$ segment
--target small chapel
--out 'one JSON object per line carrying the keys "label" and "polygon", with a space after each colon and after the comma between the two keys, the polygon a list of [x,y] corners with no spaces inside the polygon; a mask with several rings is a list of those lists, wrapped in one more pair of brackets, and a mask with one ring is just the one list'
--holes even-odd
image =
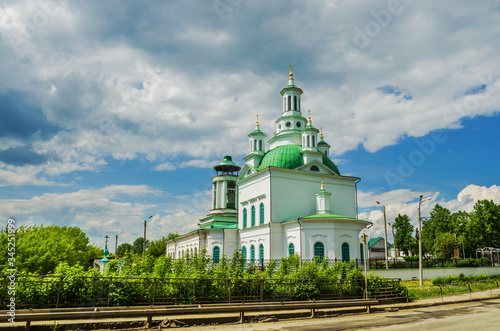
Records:
{"label": "small chapel", "polygon": [[216,264],[223,255],[231,257],[236,250],[240,250],[243,256],[249,263],[262,264],[267,261],[297,254],[301,259],[326,258],[347,261],[353,259],[363,259],[363,247],[358,238],[359,231],[372,223],[357,218],[357,183],[361,178],[341,175],[336,165],[330,158],[330,146],[325,140],[322,133],[313,124],[310,113],[307,118],[303,116],[301,104],[302,89],[295,85],[291,66],[287,85],[281,92],[283,106],[280,117],[275,121],[276,133],[266,142],[267,135],[261,129],[257,118],[255,130],[248,134],[249,148],[243,168],[233,162],[231,156],[225,156],[222,162],[214,167],[216,173],[212,182],[212,205],[209,214],[199,221],[197,229],[168,241],[166,251],[167,255],[177,258],[206,249]]}

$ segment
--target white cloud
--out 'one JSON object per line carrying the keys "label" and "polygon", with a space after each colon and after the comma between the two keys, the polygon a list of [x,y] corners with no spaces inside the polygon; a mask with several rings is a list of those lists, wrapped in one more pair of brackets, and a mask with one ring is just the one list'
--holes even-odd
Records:
{"label": "white cloud", "polygon": [[159,171],[165,171],[163,170],[171,171],[175,170],[177,167],[171,163],[169,162],[165,162],[158,165],[154,168],[154,170]]}

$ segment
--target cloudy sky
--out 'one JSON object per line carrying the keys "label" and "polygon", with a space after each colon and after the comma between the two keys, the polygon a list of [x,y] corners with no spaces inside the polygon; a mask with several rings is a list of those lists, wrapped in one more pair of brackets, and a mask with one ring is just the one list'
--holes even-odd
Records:
{"label": "cloudy sky", "polygon": [[437,202],[452,210],[471,210],[477,199],[491,199],[500,204],[499,174],[500,80],[500,3],[496,1],[261,1],[235,0],[193,1],[108,1],[22,0],[0,2],[0,219],[16,218],[18,225],[51,224],[80,226],[99,247],[104,243],[103,237],[119,235],[119,242],[131,242],[143,233],[142,221],[152,215],[147,236],[155,240],[171,231],[182,232],[192,230],[209,209],[212,166],[225,155],[231,155],[241,166],[247,151],[247,133],[253,131],[256,115],[260,115],[262,129],[271,137],[282,106],[280,90],[287,85],[288,65],[294,65],[295,83],[304,90],[302,109],[311,109],[314,126],[321,127],[341,173],[362,178],[358,186],[359,217],[375,222],[371,235],[382,235],[382,213],[375,200],[386,204],[389,222],[399,213],[407,213],[415,224],[419,194],[433,198],[423,206],[424,217]]}

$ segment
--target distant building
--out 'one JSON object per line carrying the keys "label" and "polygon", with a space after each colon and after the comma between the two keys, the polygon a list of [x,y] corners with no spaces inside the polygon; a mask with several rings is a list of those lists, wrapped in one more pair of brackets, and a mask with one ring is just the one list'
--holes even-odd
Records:
{"label": "distant building", "polygon": [[266,152],[265,139],[267,135],[261,130],[258,119],[254,131],[248,134],[249,142],[249,154],[244,159],[246,163],[242,170],[228,155],[214,169],[217,173],[212,182],[212,208],[207,216],[200,220],[198,229],[168,241],[166,252],[175,258],[188,254],[196,253],[205,248],[216,263],[223,254],[230,256],[239,249],[247,260],[258,263],[262,260],[277,259],[296,254],[305,259],[324,257],[348,260],[362,257],[362,246],[359,242],[358,235],[361,229],[372,223],[357,218],[357,193],[356,184],[361,178],[341,175],[337,167],[330,158],[330,145],[324,141],[323,133],[312,125],[311,114],[306,118],[302,115],[301,100],[302,90],[294,84],[293,74],[290,68],[288,85],[281,90],[283,105],[281,116],[275,121],[276,133],[268,140],[269,148]]}

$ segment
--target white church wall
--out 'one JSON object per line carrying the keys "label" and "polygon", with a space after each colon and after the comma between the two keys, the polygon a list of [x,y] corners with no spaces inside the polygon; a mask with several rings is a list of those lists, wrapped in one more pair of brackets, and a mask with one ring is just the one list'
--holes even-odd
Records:
{"label": "white church wall", "polygon": [[282,224],[283,232],[282,249],[282,253],[283,251],[282,257],[289,256],[289,246],[291,242],[294,246],[294,254],[301,256],[301,238],[300,225],[296,222],[286,223]]}
{"label": "white church wall", "polygon": [[349,178],[334,176],[325,176],[314,172],[298,171],[292,171],[284,169],[271,168],[271,191],[273,195],[273,199],[271,208],[272,212],[271,218],[273,222],[281,222],[306,216],[311,215],[316,213],[316,205],[315,194],[320,190],[321,180],[323,180],[325,185],[325,189],[332,194],[331,199],[331,212],[335,214],[351,217],[356,217],[354,178]]}
{"label": "white church wall", "polygon": [[222,256],[223,250],[223,246],[224,240],[223,233],[222,229],[210,229],[212,230],[208,230],[206,242],[207,242],[207,247],[206,247],[208,255],[212,257],[213,255],[213,251],[216,246],[219,247],[221,256]]}
{"label": "white church wall", "polygon": [[256,215],[255,225],[260,225],[260,204],[264,203],[264,224],[268,224],[271,218],[270,197],[270,179],[269,172],[263,170],[263,172],[254,176],[249,179],[245,179],[239,183],[238,187],[239,191],[238,223],[239,228],[243,230],[243,209],[247,208],[247,228],[251,227],[251,207],[255,205]]}
{"label": "white church wall", "polygon": [[238,240],[238,230],[232,229],[225,229],[224,232],[224,244],[222,254],[225,254],[228,258],[232,258],[233,254],[234,254],[235,250],[239,249]]}
{"label": "white church wall", "polygon": [[240,250],[245,245],[247,252],[247,259],[250,260],[251,245],[254,245],[255,249],[255,260],[257,261],[259,257],[259,248],[262,243],[264,250],[264,259],[270,259],[271,253],[270,240],[269,229],[271,228],[266,224],[264,225],[257,226],[250,228],[239,230]]}

